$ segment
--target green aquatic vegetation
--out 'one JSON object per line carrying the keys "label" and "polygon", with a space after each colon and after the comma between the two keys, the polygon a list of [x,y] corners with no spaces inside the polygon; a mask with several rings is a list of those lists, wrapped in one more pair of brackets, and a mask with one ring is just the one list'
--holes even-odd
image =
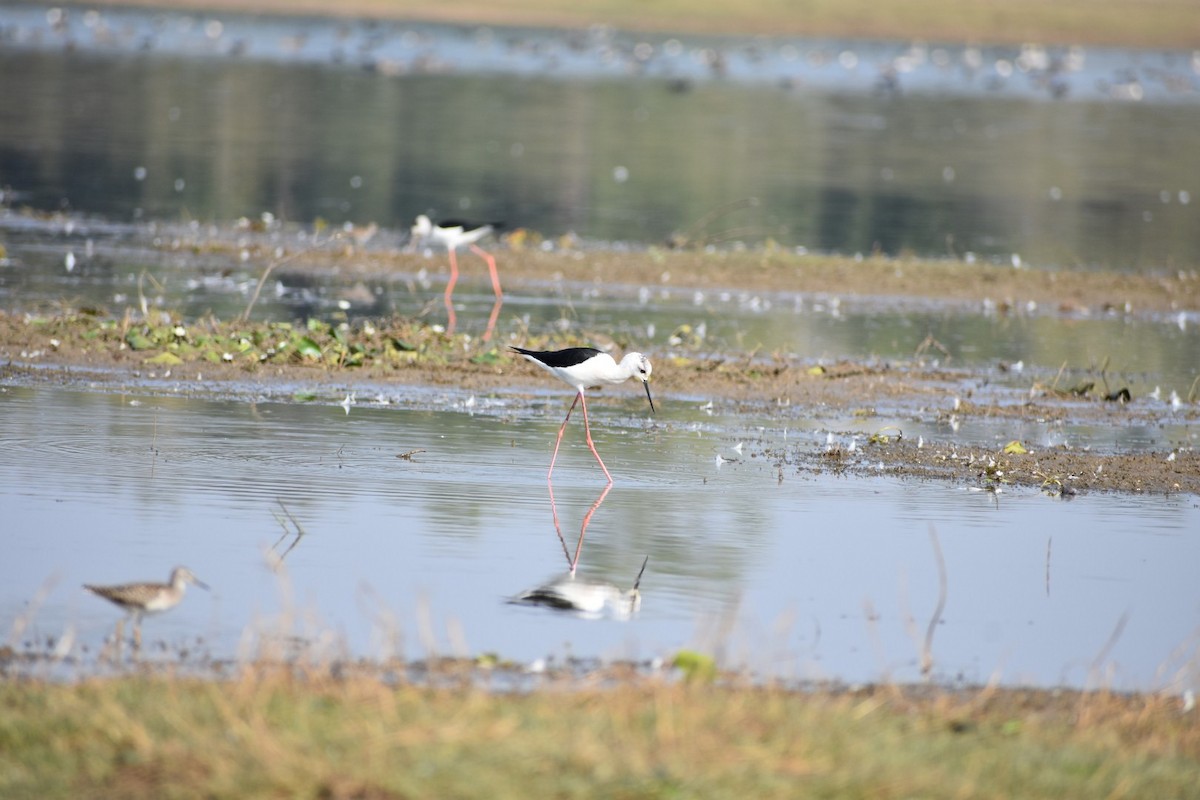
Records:
{"label": "green aquatic vegetation", "polygon": [[[441,328],[401,317],[350,322],[344,318],[329,320],[310,318],[297,323],[282,321],[222,321],[210,316],[190,321],[167,313],[155,313],[143,318],[127,312],[123,318],[115,319],[82,312],[68,312],[55,315],[23,318],[22,325],[33,341],[57,342],[52,349],[75,347],[82,352],[106,351],[115,358],[123,352],[132,354],[143,364],[170,368],[191,363],[230,364],[250,371],[269,365],[301,365],[333,370],[364,368],[400,369],[408,365],[438,366],[462,364],[499,368],[510,360],[505,348],[486,344],[466,335],[448,336]],[[529,335],[522,341],[539,350],[591,343],[575,337]],[[13,316],[3,320],[11,326]]]}
{"label": "green aquatic vegetation", "polygon": [[26,327],[48,341],[85,343],[115,352],[127,350],[142,356],[143,363],[166,367],[195,362],[238,364],[250,369],[259,364],[305,364],[336,369],[369,366],[397,366],[417,361],[449,361],[453,352],[468,352],[477,363],[498,363],[501,355],[495,347],[477,353],[461,344],[468,340],[449,337],[435,328],[401,318],[354,323],[308,319],[298,326],[288,322],[223,322],[212,317],[188,322],[164,314],[160,319],[133,319],[128,315],[122,320],[105,319],[78,312],[49,317],[30,317],[25,322]]}

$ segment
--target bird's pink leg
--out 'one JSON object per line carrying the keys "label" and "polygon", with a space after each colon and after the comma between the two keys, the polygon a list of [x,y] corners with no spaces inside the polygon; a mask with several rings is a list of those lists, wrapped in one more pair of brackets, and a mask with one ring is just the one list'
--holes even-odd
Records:
{"label": "bird's pink leg", "polygon": [[494,257],[475,244],[470,245],[471,250],[484,260],[488,265],[492,284],[496,298],[500,300],[503,296]]}
{"label": "bird's pink leg", "polygon": [[612,485],[613,481],[606,467],[600,457],[594,445],[590,432],[590,425],[586,405],[586,399],[581,391],[578,396],[582,401],[582,406],[585,423],[585,427],[587,443],[592,452],[605,474],[609,484]]}
{"label": "bird's pink leg", "polygon": [[548,481],[548,489],[552,513],[553,522],[565,556],[567,560],[569,567],[572,565],[572,559],[566,542],[562,532],[561,527],[557,513],[552,481]]}
{"label": "bird's pink leg", "polygon": [[447,334],[452,335],[456,325],[456,315],[451,301],[451,297],[458,278],[458,269],[456,259],[455,249],[448,247],[451,270],[451,274],[444,294],[445,304],[448,314],[448,319]]}
{"label": "bird's pink leg", "polygon": [[503,302],[503,298],[494,257],[475,244],[470,244],[471,250],[484,260],[488,265],[496,300],[491,312],[486,330],[482,338],[485,342],[490,340]]}
{"label": "bird's pink leg", "polygon": [[583,518],[580,535],[574,557],[571,562],[570,572],[573,576],[576,571],[581,552],[585,534],[592,517],[611,490],[612,486],[611,480]]}
{"label": "bird's pink leg", "polygon": [[482,341],[486,342],[490,340],[503,303],[501,299],[497,299],[494,304],[490,314],[486,329],[482,337]]}
{"label": "bird's pink leg", "polygon": [[550,481],[556,460],[559,448],[567,423],[574,408],[582,396],[582,392],[576,394],[576,396],[559,430],[553,455],[547,477],[548,482]]}

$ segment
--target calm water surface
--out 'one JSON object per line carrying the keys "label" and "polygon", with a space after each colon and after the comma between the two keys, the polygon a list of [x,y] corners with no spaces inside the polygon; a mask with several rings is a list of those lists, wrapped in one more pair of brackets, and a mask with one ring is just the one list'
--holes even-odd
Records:
{"label": "calm water surface", "polygon": [[[0,187],[11,202],[48,210],[65,208],[115,219],[233,219],[269,211],[286,220],[370,223],[403,230],[417,213],[500,219],[554,236],[571,230],[590,240],[657,242],[678,231],[695,241],[741,239],[835,251],[983,257],[1054,266],[1148,270],[1199,263],[1200,137],[1200,64],[1191,53],[754,39],[629,37],[611,32],[532,31],[110,11],[49,16],[44,6],[0,7]],[[697,222],[749,197],[758,203]]]}
{"label": "calm water surface", "polygon": [[[596,509],[582,545],[579,576],[628,587],[646,555],[642,613],[630,622],[581,620],[504,601],[564,571],[585,514],[601,496],[603,477],[573,430],[549,496],[544,474],[567,392],[475,398],[452,391],[346,385],[321,390],[319,404],[291,402],[289,388],[127,385],[123,390],[0,385],[0,616],[18,643],[66,636],[93,654],[119,614],[79,585],[162,578],[182,562],[213,586],[147,625],[147,639],[201,645],[218,658],[252,654],[287,636],[365,657],[493,652],[524,661],[550,656],[667,657],[683,646],[717,653],[726,664],[789,678],[916,680],[923,634],[937,604],[937,549],[944,555],[949,595],[932,643],[940,679],[1149,689],[1196,687],[1200,516],[1195,499],[1090,495],[1066,503],[1025,491],[986,496],[943,483],[819,475],[739,455],[737,445],[810,452],[864,424],[791,409],[737,416],[702,397],[667,398],[651,420],[635,391],[613,391],[593,404],[598,444],[617,483]],[[1200,63],[1189,53],[625,36],[609,31],[545,32],[127,12],[67,12],[8,4],[0,14],[0,308],[30,310],[57,303],[134,307],[142,272],[151,306],[192,317],[241,311],[261,264],[165,262],[161,249],[130,246],[134,226],[275,217],[299,223],[380,223],[382,246],[396,246],[415,213],[497,218],[553,236],[575,231],[587,246],[645,246],[680,231],[700,245],[732,239],[825,251],[903,253],[1061,267],[1157,271],[1200,263]],[[1071,381],[1105,375],[1163,413],[1143,427],[968,420],[953,436],[971,447],[1012,440],[1123,450],[1195,446],[1196,430],[1165,401],[1172,389],[1185,397],[1200,368],[1200,319],[1119,309],[1092,317],[1045,309],[928,305],[794,293],[695,293],[681,275],[603,292],[569,280],[526,288],[507,297],[502,329],[563,327],[622,333],[657,354],[692,336],[688,351],[776,350],[809,359],[910,359],[930,336],[972,373],[963,392],[1051,380],[1064,362]],[[427,272],[359,286],[280,274],[256,310],[271,319],[414,314],[439,293],[440,258]],[[871,419],[932,440],[950,435],[926,413],[896,405]],[[492,299],[479,275],[467,275],[456,297],[466,330],[485,318]],[[19,208],[72,212],[66,223],[37,221]],[[281,502],[307,532],[297,541],[279,523]],[[31,341],[23,358],[35,364],[48,342]],[[336,402],[351,391],[359,401],[346,413]]]}
{"label": "calm water surface", "polygon": [[[592,404],[597,443],[617,483],[590,520],[578,575],[628,587],[646,555],[642,613],[630,622],[584,620],[506,603],[506,599],[566,570],[568,561],[553,522],[556,509],[569,550],[575,548],[581,519],[603,490],[602,477],[578,436],[569,436],[555,474],[553,510],[544,480],[549,450],[566,398],[556,393],[532,405],[503,395],[473,406],[456,393],[421,402],[350,407],[178,397],[6,386],[0,393],[0,492],[6,557],[0,564],[0,619],[30,618],[21,640],[75,633],[77,646],[97,647],[120,614],[79,588],[81,583],[164,578],[173,564],[186,563],[214,590],[192,591],[178,609],[146,622],[147,638],[182,645],[200,638],[217,657],[252,653],[266,640],[290,634],[366,657],[493,651],[524,661],[550,656],[668,657],[680,646],[716,651],[726,662],[789,678],[917,679],[919,644],[938,600],[933,528],[945,560],[949,594],[932,642],[937,674],[947,680],[984,681],[997,672],[1005,682],[1175,689],[1193,685],[1200,597],[1192,571],[1200,559],[1200,510],[1193,499],[1088,495],[1067,503],[1023,491],[994,497],[940,483],[818,476],[748,459],[716,465],[717,452],[732,457],[737,423],[669,402],[652,421],[631,391]],[[276,518],[281,501],[307,532],[284,559],[286,578],[268,568],[267,552],[291,544]],[[813,448],[816,436],[773,434],[781,446]],[[29,605],[46,584],[51,588],[39,607]]]}

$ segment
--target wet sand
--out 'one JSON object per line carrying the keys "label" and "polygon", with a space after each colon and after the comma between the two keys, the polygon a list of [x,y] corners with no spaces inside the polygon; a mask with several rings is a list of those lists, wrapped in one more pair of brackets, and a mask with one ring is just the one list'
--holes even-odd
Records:
{"label": "wet sand", "polygon": [[[613,286],[659,285],[837,294],[842,297],[905,298],[935,304],[989,302],[998,314],[1033,302],[1068,315],[1165,314],[1200,309],[1200,277],[1193,270],[1151,275],[1049,271],[962,263],[805,256],[769,249],[709,254],[690,251],[551,253],[514,249],[504,253],[506,290],[511,294],[556,281]],[[990,385],[986,371],[953,367],[918,355],[906,361],[814,363],[800,355],[649,350],[655,365],[652,387],[666,409],[674,398],[719,397],[741,413],[763,415],[782,405],[797,409],[834,431],[849,415],[870,425],[876,406],[903,407],[907,418],[923,424],[982,417],[1041,422],[1050,420],[1106,426],[1194,425],[1200,418],[1194,395],[1176,409],[1145,397],[1106,400],[1098,390],[1081,395],[1032,380],[1016,389]],[[545,375],[502,350],[508,342],[547,348],[606,341],[610,331],[532,340],[503,330],[500,347],[463,336],[448,337],[435,325],[416,320],[378,321],[379,328],[400,328],[422,355],[390,361],[370,360],[354,368],[286,362],[193,363],[170,368],[147,362],[159,352],[130,350],[119,335],[97,335],[99,320],[118,319],[124,327],[138,323],[138,314],[124,309],[101,309],[86,313],[0,314],[0,381],[96,387],[111,390],[135,382],[140,390],[237,394],[249,387],[308,385],[334,394],[343,387],[447,386],[473,392],[521,392],[545,389]],[[879,434],[851,452],[837,447],[782,451],[770,442],[748,443],[747,457],[770,459],[783,477],[796,471],[827,471],[945,480],[992,492],[1008,486],[1032,486],[1066,498],[1087,490],[1200,494],[1200,456],[1190,441],[1171,451],[1126,453],[1074,448],[1040,448],[1024,442],[1027,452],[1006,452],[955,440],[951,432],[936,442],[919,442],[879,422]],[[348,245],[297,255],[274,274],[338,275],[340,281],[435,268],[442,263],[386,247],[358,248]],[[202,243],[175,241],[165,247],[174,252],[218,251],[231,244],[219,238]],[[635,342],[615,341],[618,350],[639,345]],[[214,329],[229,323],[207,322]]]}

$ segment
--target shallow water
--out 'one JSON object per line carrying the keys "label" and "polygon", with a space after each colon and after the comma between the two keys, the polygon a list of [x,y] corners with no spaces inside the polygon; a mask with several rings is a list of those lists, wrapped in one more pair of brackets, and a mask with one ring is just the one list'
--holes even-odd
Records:
{"label": "shallow water", "polygon": [[[601,496],[604,478],[573,429],[555,475],[553,507],[544,476],[553,436],[570,399],[565,390],[474,397],[451,390],[363,385],[349,374],[302,404],[289,386],[210,386],[200,381],[0,386],[0,614],[17,646],[41,651],[50,637],[89,663],[119,614],[79,585],[163,578],[181,562],[214,587],[146,624],[147,639],[234,659],[295,644],[370,657],[493,652],[526,662],[545,657],[667,658],[682,646],[716,653],[725,664],[785,678],[912,679],[938,596],[937,551],[945,555],[948,595],[931,643],[939,679],[1149,689],[1195,687],[1200,600],[1192,574],[1200,546],[1196,498],[1088,494],[1067,503],[1024,490],[989,496],[940,482],[829,476],[748,454],[818,449],[891,424],[933,441],[952,432],[900,403],[865,421],[797,408],[737,412],[703,397],[665,398],[653,419],[630,386],[592,402],[597,444],[617,482],[589,520],[578,576],[628,587],[647,555],[641,613],[630,622],[582,620],[505,600],[566,570],[585,514]],[[552,235],[574,230],[588,247],[653,243],[684,230],[694,243],[729,237],[818,250],[946,255],[1041,265],[1155,270],[1200,262],[1197,62],[1189,54],[658,37],[490,30],[128,12],[67,12],[7,4],[0,18],[0,199],[5,206],[71,211],[65,222],[0,212],[0,308],[136,307],[141,274],[150,308],[226,318],[243,310],[261,265],[170,257],[134,242],[134,225],[257,218],[380,224],[391,248],[415,213],[499,218]],[[780,351],[810,361],[911,359],[930,336],[939,344],[925,358],[963,367],[962,392],[1020,391],[1070,365],[1064,380],[1107,378],[1163,413],[1144,427],[965,419],[952,436],[969,447],[1013,440],[1125,451],[1194,445],[1196,430],[1171,413],[1169,391],[1186,396],[1198,369],[1200,319],[1120,309],[1100,315],[805,294],[700,293],[655,274],[642,285],[598,290],[569,280],[510,293],[501,326],[617,331],[659,353],[692,336],[686,352]],[[430,257],[428,272],[352,287],[333,279],[278,275],[255,310],[276,319],[414,314],[440,294],[441,257]],[[463,328],[476,333],[492,302],[481,274],[468,273],[455,296]],[[23,359],[35,364],[48,342],[30,342]],[[706,214],[757,197],[692,229]]]}
{"label": "shallow water", "polygon": [[[996,672],[1006,683],[1175,689],[1193,685],[1200,600],[1191,571],[1200,560],[1200,511],[1193,499],[1090,494],[1067,503],[1025,491],[992,496],[937,482],[840,478],[786,469],[750,457],[718,465],[715,454],[738,458],[722,426],[735,430],[739,422],[667,402],[652,421],[635,392],[615,392],[591,404],[597,444],[617,482],[590,519],[578,574],[628,588],[647,555],[641,613],[630,622],[582,620],[545,609],[509,605],[506,599],[566,570],[583,517],[605,484],[576,429],[567,438],[552,484],[565,543],[557,536],[544,473],[566,396],[557,392],[530,401],[502,394],[484,401],[453,393],[428,393],[418,404],[384,389],[389,404],[325,405],[195,397],[0,386],[0,491],[6,556],[0,564],[0,619],[29,621],[17,644],[73,633],[75,653],[96,651],[120,614],[79,585],[165,578],[172,564],[185,563],[213,588],[211,593],[192,590],[178,609],[145,622],[146,639],[202,649],[219,658],[254,654],[264,642],[297,635],[331,652],[367,656],[494,652],[526,662],[545,657],[667,658],[680,647],[698,647],[761,673],[788,678],[917,679],[919,647],[939,596],[932,528],[946,564],[948,599],[931,641],[936,674],[944,680],[986,681]],[[782,446],[816,447],[816,436],[767,432]],[[281,502],[306,533],[295,541],[277,521]],[[270,570],[267,551],[285,552],[283,573]],[[48,580],[50,589],[40,606],[30,606]]]}

